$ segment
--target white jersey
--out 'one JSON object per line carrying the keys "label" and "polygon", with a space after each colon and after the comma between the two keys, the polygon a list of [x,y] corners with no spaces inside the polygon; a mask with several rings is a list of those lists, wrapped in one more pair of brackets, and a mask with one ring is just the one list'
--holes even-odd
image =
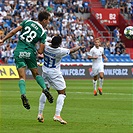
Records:
{"label": "white jersey", "polygon": [[92,76],[96,76],[97,75],[101,72],[104,72],[104,67],[102,59],[102,54],[104,54],[104,50],[103,47],[96,48],[95,45],[90,51],[89,55],[93,57],[94,56],[98,56],[98,58],[97,59],[93,59],[92,68]]}
{"label": "white jersey", "polygon": [[62,57],[68,55],[70,52],[70,50],[65,48],[59,48],[61,47],[55,48],[53,48],[48,45],[45,45],[44,56],[44,65],[42,67],[42,71],[43,69],[42,75],[44,79],[45,83],[48,88],[50,88],[51,85],[54,89],[58,90],[62,90],[66,88],[66,84],[64,79],[61,73],[60,66],[60,64]]}
{"label": "white jersey", "polygon": [[70,50],[65,48],[57,47],[59,48],[53,48],[48,45],[45,45],[44,56],[44,65],[42,67],[43,72],[51,71],[52,72],[56,72],[54,73],[58,72],[56,73],[61,73],[60,69],[60,65],[62,57],[68,55],[70,52]]}
{"label": "white jersey", "polygon": [[100,67],[98,66],[103,65],[102,55],[104,54],[104,48],[102,47],[97,48],[94,46],[90,51],[89,55],[93,57],[94,56],[98,56],[98,58],[97,59],[93,59],[93,62],[92,67]]}

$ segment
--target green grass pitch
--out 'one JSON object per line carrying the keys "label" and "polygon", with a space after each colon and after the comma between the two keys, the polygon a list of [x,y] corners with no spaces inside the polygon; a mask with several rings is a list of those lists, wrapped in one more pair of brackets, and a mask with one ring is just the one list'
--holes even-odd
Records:
{"label": "green grass pitch", "polygon": [[123,80],[105,79],[103,87],[103,95],[93,96],[92,80],[66,80],[67,86],[67,91],[66,89],[67,96],[61,115],[68,123],[67,125],[62,125],[59,123],[53,121],[53,116],[55,112],[55,106],[57,95],[55,90],[51,89],[51,92],[54,97],[54,102],[55,103],[51,104],[47,101],[44,112],[45,121],[44,123],[40,123],[36,121],[38,110],[38,105],[39,97],[41,93],[41,89],[37,83],[33,80],[26,80],[27,92],[27,96],[29,100],[31,107],[30,111],[27,111],[22,105],[22,104],[18,87],[18,80],[0,80],[0,133],[133,133],[133,96],[133,92],[132,79],[127,80]]}

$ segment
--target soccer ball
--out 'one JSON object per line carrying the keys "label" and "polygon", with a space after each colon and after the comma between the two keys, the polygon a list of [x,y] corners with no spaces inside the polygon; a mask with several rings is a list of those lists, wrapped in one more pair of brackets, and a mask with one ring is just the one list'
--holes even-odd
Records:
{"label": "soccer ball", "polygon": [[124,29],[124,34],[127,39],[133,39],[133,26],[129,26]]}

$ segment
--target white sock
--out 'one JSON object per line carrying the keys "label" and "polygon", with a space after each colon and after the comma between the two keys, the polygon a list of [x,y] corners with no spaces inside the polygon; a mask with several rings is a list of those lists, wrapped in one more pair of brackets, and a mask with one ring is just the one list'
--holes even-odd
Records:
{"label": "white sock", "polygon": [[96,82],[94,79],[93,81],[93,86],[94,90],[97,90],[97,79]]}
{"label": "white sock", "polygon": [[45,108],[46,99],[47,99],[44,93],[42,93],[39,100],[39,105],[38,114],[43,114],[44,106]]}
{"label": "white sock", "polygon": [[60,116],[60,114],[62,110],[64,103],[64,99],[67,97],[63,94],[59,94],[56,102],[56,110],[55,114],[56,116]]}
{"label": "white sock", "polygon": [[102,88],[103,84],[103,81],[104,79],[99,78],[99,88]]}

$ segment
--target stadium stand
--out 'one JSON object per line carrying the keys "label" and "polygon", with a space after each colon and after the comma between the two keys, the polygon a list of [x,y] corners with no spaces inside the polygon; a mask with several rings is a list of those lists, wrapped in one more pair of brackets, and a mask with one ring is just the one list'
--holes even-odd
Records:
{"label": "stadium stand", "polygon": [[[102,0],[61,0],[63,1],[57,0],[13,0],[7,1],[9,0],[3,0],[0,5],[0,38],[1,38],[11,30],[17,26],[22,20],[29,19],[36,20],[37,18],[37,12],[42,10],[46,10],[50,12],[51,14],[52,19],[49,25],[46,30],[47,30],[47,39],[48,43],[50,41],[52,36],[58,34],[62,35],[63,38],[62,47],[71,48],[77,45],[85,45],[86,48],[81,50],[62,59],[62,62],[90,62],[92,61],[87,59],[87,55],[90,49],[94,44],[93,39],[97,36],[97,32],[96,28],[98,27],[93,28],[93,24],[89,23],[87,18],[87,22],[83,17],[86,13],[89,19],[90,14],[92,6],[96,8],[108,8],[108,3],[109,5],[110,1]],[[117,41],[112,38],[111,40],[105,38],[102,42],[101,44],[105,47],[105,54],[108,58],[110,63],[111,62],[132,62],[132,59],[131,59],[129,54],[125,54],[127,53],[125,49],[126,49],[123,43],[122,42],[117,40]],[[14,50],[17,44],[17,39],[19,35],[19,32],[18,34],[14,36],[6,42],[5,43],[0,49],[0,61],[1,65],[3,63],[14,64],[13,54],[13,50]],[[120,0],[117,2],[118,6],[112,7],[110,8],[120,8],[123,13],[127,13],[128,10],[129,12],[129,8],[125,9],[124,9],[119,5],[121,2],[125,3],[125,0]],[[128,3],[131,3],[133,6],[133,2],[129,1]],[[115,49],[120,50],[118,54],[118,50],[117,53]],[[112,6],[115,3],[111,3]],[[123,44],[123,48],[122,49],[122,44]],[[43,60],[42,58],[42,62],[43,64]],[[101,37],[104,38],[104,36]]]}

